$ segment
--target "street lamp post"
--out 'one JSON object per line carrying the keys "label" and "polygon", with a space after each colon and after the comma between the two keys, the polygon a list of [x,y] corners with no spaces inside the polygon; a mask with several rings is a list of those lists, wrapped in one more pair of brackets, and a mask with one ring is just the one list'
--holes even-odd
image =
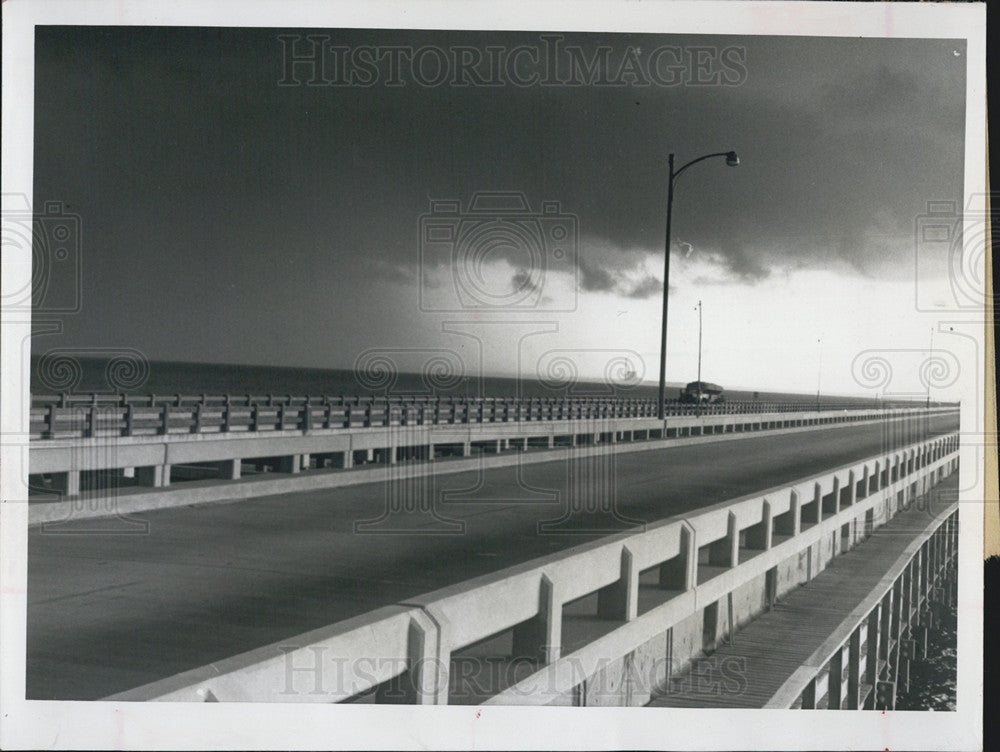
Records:
{"label": "street lamp post", "polygon": [[933,349],[933,340],[934,328],[931,327],[929,351],[927,367],[925,370],[927,376],[926,393],[926,408],[930,408],[931,386],[931,370],[933,363],[934,352]]}
{"label": "street lamp post", "polygon": [[820,337],[817,341],[819,348],[819,353],[817,375],[816,409],[817,413],[820,409],[821,378],[822,374],[822,358],[823,354],[822,345],[822,340]]}
{"label": "street lamp post", "polygon": [[727,166],[735,167],[740,164],[739,158],[735,150],[708,154],[699,157],[685,164],[678,169],[674,170],[675,155],[670,152],[668,160],[669,170],[665,242],[665,251],[661,332],[658,414],[660,420],[665,418],[665,375],[669,277],[672,207],[675,182],[682,172],[691,166],[701,161],[715,157],[725,157]]}

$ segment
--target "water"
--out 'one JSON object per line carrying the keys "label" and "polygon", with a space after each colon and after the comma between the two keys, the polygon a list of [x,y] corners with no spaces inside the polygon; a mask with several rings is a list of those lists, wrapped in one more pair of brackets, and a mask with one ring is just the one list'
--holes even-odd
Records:
{"label": "water", "polygon": [[[630,398],[656,398],[658,385],[649,382],[633,383],[626,378],[615,381],[548,381],[536,378],[494,377],[470,377],[451,372],[445,364],[432,364],[422,373],[396,372],[390,364],[371,363],[367,370],[300,368],[293,367],[152,361],[130,356],[127,351],[123,355],[104,358],[33,356],[31,364],[31,394],[85,393],[174,394],[216,394],[368,396],[407,395],[518,397],[556,398],[594,396]],[[729,401],[759,401],[798,404],[808,407],[816,405],[816,395],[765,391],[727,390],[724,394]],[[821,403],[828,407],[878,403],[872,399],[823,395]],[[668,383],[667,398],[676,398],[683,384]]]}
{"label": "water", "polygon": [[897,710],[919,710],[952,711],[956,710],[957,650],[957,609],[951,608],[943,612],[942,617],[930,632],[928,644],[928,656],[926,660],[912,661],[910,667],[910,687],[909,692],[897,694]]}

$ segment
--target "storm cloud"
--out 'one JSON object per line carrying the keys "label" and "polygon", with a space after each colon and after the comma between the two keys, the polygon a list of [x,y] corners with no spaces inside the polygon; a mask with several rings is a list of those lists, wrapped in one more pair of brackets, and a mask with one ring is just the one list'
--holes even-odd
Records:
{"label": "storm cloud", "polygon": [[[156,330],[129,332],[154,352],[182,334],[197,355],[211,360],[220,341],[196,326],[218,306],[233,307],[233,325],[276,331],[273,307],[310,305],[318,329],[349,320],[369,334],[400,326],[383,307],[391,288],[404,288],[428,268],[449,264],[447,244],[430,252],[421,228],[445,200],[467,216],[477,192],[519,191],[527,206],[504,216],[545,230],[544,210],[573,221],[572,245],[557,270],[574,272],[580,290],[643,300],[660,294],[669,153],[676,152],[678,165],[705,153],[738,149],[743,164],[734,170],[718,159],[696,165],[677,180],[673,215],[674,257],[680,265],[690,253],[713,265],[715,284],[756,284],[787,269],[845,269],[873,279],[898,279],[912,271],[913,225],[930,200],[957,200],[961,197],[964,114],[964,45],[946,40],[563,34],[563,40],[592,56],[598,48],[651,50],[666,45],[742,50],[745,77],[706,86],[569,86],[385,85],[325,86],[281,85],[285,71],[279,30],[260,29],[39,27],[36,40],[35,205],[59,200],[83,219],[86,308],[67,325],[67,336],[119,327],[122,306],[139,305],[164,312]],[[540,45],[538,33],[330,30],[331,43],[343,46],[470,47]],[[510,284],[517,290],[532,281],[522,253],[514,248],[491,259],[511,265]],[[539,253],[554,254],[551,241],[535,234]],[[380,306],[378,317],[357,314],[363,305]],[[213,291],[208,304],[194,290]]]}

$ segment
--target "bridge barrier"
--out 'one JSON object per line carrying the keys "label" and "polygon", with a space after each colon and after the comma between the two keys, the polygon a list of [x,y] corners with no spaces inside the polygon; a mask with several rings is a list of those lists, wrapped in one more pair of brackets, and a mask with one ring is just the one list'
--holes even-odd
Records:
{"label": "bridge barrier", "polygon": [[666,439],[681,439],[772,430],[794,430],[880,420],[890,427],[895,420],[915,435],[932,414],[957,414],[956,408],[757,413],[674,417],[661,421],[655,418],[610,418],[409,424],[371,426],[371,412],[364,412],[364,427],[327,427],[332,407],[296,410],[256,405],[225,410],[197,405],[193,407],[113,408],[105,421],[100,410],[91,406],[80,414],[79,424],[66,424],[57,438],[31,440],[29,456],[29,484],[32,488],[73,498],[85,491],[132,486],[163,488],[176,481],[212,478],[239,480],[247,463],[252,463],[248,470],[295,474],[307,469],[349,469],[363,465],[430,462],[436,459],[569,446],[604,445]]}
{"label": "bridge barrier", "polygon": [[[765,604],[819,573],[837,554],[854,546],[908,503],[958,467],[958,434],[937,437],[758,493],[585,544],[440,590],[331,627],[335,639],[320,630],[110,697],[122,700],[225,700],[334,702],[359,698],[376,702],[531,704],[645,704],[658,684],[761,611]],[[504,676],[484,693],[477,674],[465,671],[470,658],[478,672],[485,666],[500,667]],[[308,681],[335,676],[333,664],[350,664],[349,681],[323,682],[320,691],[302,689]],[[620,680],[628,662],[649,674],[649,684],[637,690]],[[592,693],[597,678],[611,690]],[[388,635],[370,640],[374,624]],[[728,619],[719,615],[719,603],[728,603]],[[289,645],[302,663],[288,661]],[[394,669],[370,672],[370,664]]]}
{"label": "bridge barrier", "polygon": [[[623,418],[657,418],[655,399],[592,397],[564,398],[481,398],[399,397],[377,398],[275,395],[177,395],[75,394],[33,394],[30,411],[30,436],[41,439],[104,436],[163,435],[177,432],[204,433],[236,431],[262,431],[407,426]],[[872,410],[912,408],[912,404],[860,402],[855,404],[819,404],[736,401],[701,406],[667,403],[665,414],[672,417],[815,411]]]}
{"label": "bridge barrier", "polygon": [[927,658],[929,631],[934,624],[937,607],[950,608],[956,604],[958,535],[958,511],[953,503],[936,516],[930,525],[911,542],[875,588],[830,637],[787,680],[766,706],[770,708],[821,709],[895,709],[897,689],[908,690],[910,660]]}

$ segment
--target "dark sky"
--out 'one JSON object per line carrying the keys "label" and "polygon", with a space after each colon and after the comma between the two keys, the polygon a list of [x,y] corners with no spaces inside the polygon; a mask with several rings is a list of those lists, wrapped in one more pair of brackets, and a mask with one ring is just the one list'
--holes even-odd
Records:
{"label": "dark sky", "polygon": [[[912,275],[912,224],[930,199],[961,199],[965,80],[964,42],[919,40],[564,34],[562,45],[578,45],[590,56],[603,44],[616,64],[632,46],[640,56],[665,44],[707,49],[717,68],[719,49],[735,48],[740,64],[721,71],[737,85],[518,86],[423,86],[411,79],[403,87],[278,85],[284,76],[282,34],[296,31],[249,29],[38,27],[36,35],[35,144],[35,206],[57,199],[82,218],[83,311],[65,319],[65,334],[45,339],[47,346],[126,346],[140,349],[152,358],[346,367],[369,344],[431,341],[439,322],[417,315],[420,221],[432,198],[467,200],[477,190],[520,190],[534,203],[552,199],[578,218],[580,244],[576,259],[579,293],[639,300],[658,296],[662,252],[668,152],[677,151],[679,163],[705,153],[738,148],[743,165],[730,171],[720,159],[698,166],[679,181],[674,238],[716,266],[722,284],[752,286],[790,269],[825,269],[882,281]],[[348,47],[393,45],[542,47],[539,33],[330,31],[331,43]]]}

